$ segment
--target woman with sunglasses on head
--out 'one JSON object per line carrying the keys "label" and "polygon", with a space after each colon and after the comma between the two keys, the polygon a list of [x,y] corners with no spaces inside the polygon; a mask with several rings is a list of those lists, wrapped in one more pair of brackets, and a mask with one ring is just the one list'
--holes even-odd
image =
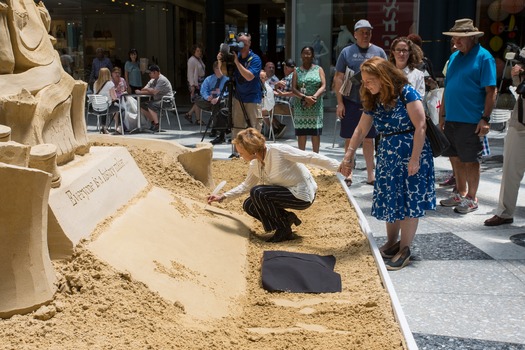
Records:
{"label": "woman with sunglasses on head", "polygon": [[138,55],[138,51],[135,49],[131,49],[128,54],[129,60],[125,64],[124,69],[124,73],[125,71],[124,77],[128,85],[128,93],[132,93],[139,90],[143,87],[139,61]]}
{"label": "woman with sunglasses on head", "polygon": [[392,42],[391,49],[389,55],[389,61],[393,63],[395,66],[403,71],[407,77],[409,82],[423,98],[425,94],[425,84],[424,73],[416,68],[422,63],[422,53],[421,49],[406,37],[399,37]]}
{"label": "woman with sunglasses on head", "polygon": [[436,198],[434,186],[434,166],[431,148],[425,134],[426,128],[425,116],[420,94],[409,84],[405,75],[390,62],[375,56],[361,64],[362,84],[360,90],[360,96],[364,109],[358,125],[350,141],[341,166],[341,172],[346,176],[350,175],[354,167],[355,150],[373,126],[382,136],[380,140],[376,158],[377,165],[372,208],[372,215],[379,220],[386,221],[387,242],[379,248],[388,270],[399,270],[410,262],[410,246],[416,234],[419,218],[424,216],[426,210],[435,210]]}

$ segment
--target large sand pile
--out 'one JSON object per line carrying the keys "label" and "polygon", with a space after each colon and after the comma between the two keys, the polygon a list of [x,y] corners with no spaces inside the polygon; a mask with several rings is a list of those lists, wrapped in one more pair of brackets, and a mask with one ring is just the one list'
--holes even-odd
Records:
{"label": "large sand pile", "polygon": [[[326,172],[314,169],[319,190],[315,204],[307,210],[298,213],[304,224],[294,229],[298,239],[278,244],[266,243],[262,227],[248,218],[252,230],[246,239],[246,260],[242,269],[246,272],[245,293],[232,298],[231,302],[237,306],[222,318],[212,317],[189,318],[183,302],[167,300],[125,271],[119,271],[100,259],[88,249],[90,241],[81,242],[70,261],[53,261],[59,278],[60,290],[52,303],[33,313],[0,321],[0,349],[274,349],[402,349],[404,344],[399,326],[395,320],[388,295],[383,287],[365,237],[357,224],[357,218],[335,176]],[[343,293],[316,294],[268,293],[261,287],[260,272],[263,251],[275,249],[336,256],[335,271],[342,275]],[[189,176],[173,158],[164,154],[145,150],[131,149],[131,153],[151,184],[169,191],[176,197],[202,202],[209,189]],[[213,169],[215,181],[227,180],[227,190],[241,181],[245,175],[246,165],[243,160],[214,161]],[[172,279],[202,279],[182,264],[176,264],[179,252],[173,251],[172,266],[163,271]],[[99,238],[125,210],[121,210],[97,228],[91,239]],[[216,206],[240,216],[242,199]],[[194,220],[200,223],[215,219],[212,214],[194,215]],[[222,269],[238,268],[217,259],[212,262]],[[195,252],[194,259],[201,262],[206,258]]]}

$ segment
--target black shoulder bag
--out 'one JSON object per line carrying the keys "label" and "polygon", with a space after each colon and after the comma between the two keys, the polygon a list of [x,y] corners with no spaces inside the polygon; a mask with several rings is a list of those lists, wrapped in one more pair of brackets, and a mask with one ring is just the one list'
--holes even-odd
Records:
{"label": "black shoulder bag", "polygon": [[[432,151],[434,157],[438,157],[442,155],[450,146],[450,142],[444,134],[437,125],[433,123],[433,122],[429,116],[425,116],[426,120],[426,136],[429,140]],[[406,109],[406,101],[403,95],[400,92],[400,98]]]}

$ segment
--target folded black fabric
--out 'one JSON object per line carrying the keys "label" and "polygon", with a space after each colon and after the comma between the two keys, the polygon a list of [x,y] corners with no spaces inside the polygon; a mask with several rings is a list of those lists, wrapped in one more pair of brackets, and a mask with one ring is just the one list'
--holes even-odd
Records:
{"label": "folded black fabric", "polygon": [[263,253],[262,274],[262,284],[264,289],[271,292],[276,291],[281,291],[299,293],[328,293],[341,292],[341,278],[339,274],[333,271],[336,260],[333,255],[325,256],[310,254],[281,251],[266,251]]}

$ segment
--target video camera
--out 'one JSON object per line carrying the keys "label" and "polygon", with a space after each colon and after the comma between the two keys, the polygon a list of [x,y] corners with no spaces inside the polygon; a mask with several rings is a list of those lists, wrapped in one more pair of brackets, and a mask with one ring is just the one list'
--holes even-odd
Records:
{"label": "video camera", "polygon": [[[525,66],[525,47],[522,49],[517,45],[513,43],[508,43],[505,52],[505,59],[508,60],[514,61],[520,65]],[[516,93],[522,96],[522,98],[525,98],[525,81],[523,81],[516,87]]]}
{"label": "video camera", "polygon": [[525,65],[525,46],[523,49],[521,48],[517,45],[513,43],[508,43],[506,48],[505,50],[505,54],[504,56],[506,60],[509,60],[514,61],[520,64]]}
{"label": "video camera", "polygon": [[221,44],[219,49],[226,63],[233,63],[234,59],[234,55],[240,51],[244,46],[244,42],[238,42],[235,37],[235,32],[230,31],[227,36],[224,43]]}

